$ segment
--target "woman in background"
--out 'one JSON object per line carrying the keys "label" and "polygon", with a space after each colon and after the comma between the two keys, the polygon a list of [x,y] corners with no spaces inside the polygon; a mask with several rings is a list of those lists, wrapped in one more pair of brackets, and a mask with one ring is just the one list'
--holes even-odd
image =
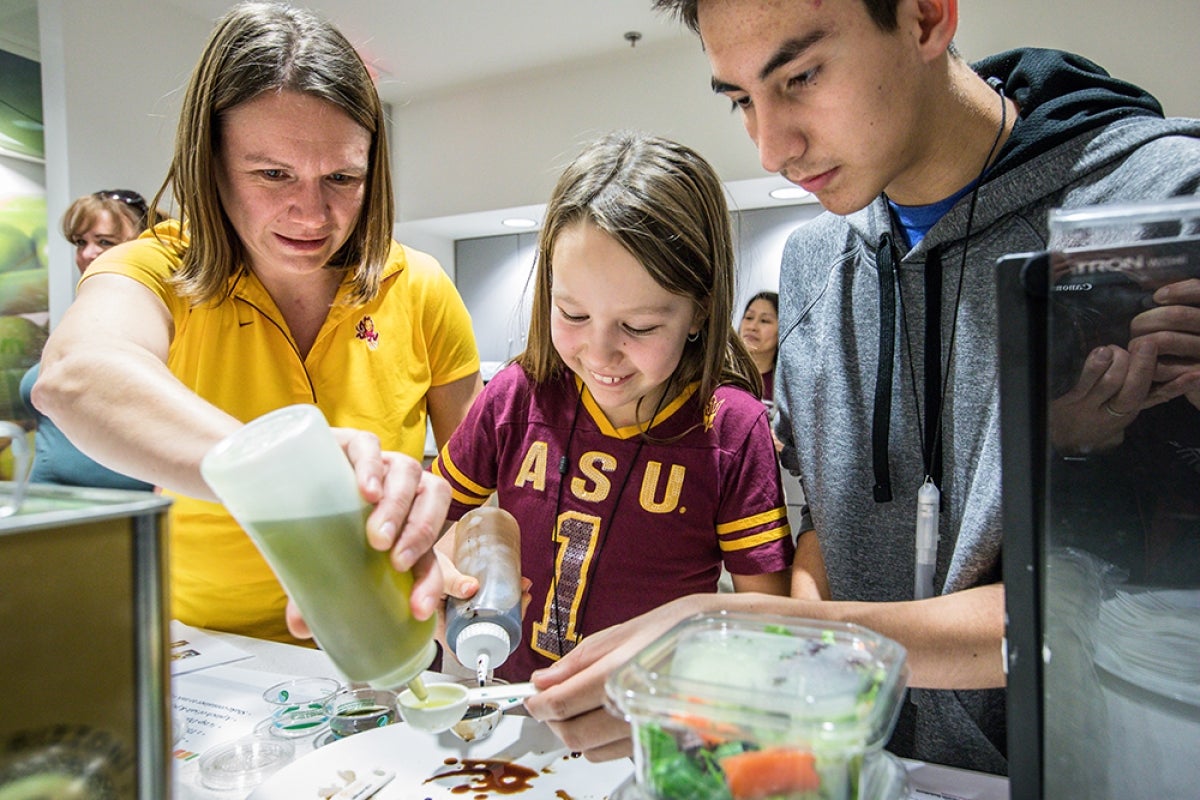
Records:
{"label": "woman in background", "polygon": [[763,386],[762,400],[773,408],[773,395],[774,375],[778,345],[778,293],[769,291],[762,291],[752,297],[746,305],[738,330],[739,335],[744,343],[761,375]]}
{"label": "woman in background", "polygon": [[[61,228],[63,235],[75,248],[75,264],[81,276],[97,256],[116,245],[135,238],[159,218],[157,212],[152,216],[146,201],[141,194],[127,189],[101,190],[78,198],[68,208],[63,217]],[[36,421],[35,454],[30,480],[34,482],[79,486],[142,490],[152,490],[151,484],[116,472],[96,462],[78,450],[50,419],[34,408],[30,396],[40,370],[40,361],[27,371],[20,382],[20,392],[23,402]]]}
{"label": "woman in background", "polygon": [[151,212],[145,199],[137,192],[126,189],[100,190],[77,199],[67,208],[62,221],[62,234],[76,249],[75,262],[81,275],[98,255],[117,244],[130,240],[162,219],[162,215],[159,211]]}

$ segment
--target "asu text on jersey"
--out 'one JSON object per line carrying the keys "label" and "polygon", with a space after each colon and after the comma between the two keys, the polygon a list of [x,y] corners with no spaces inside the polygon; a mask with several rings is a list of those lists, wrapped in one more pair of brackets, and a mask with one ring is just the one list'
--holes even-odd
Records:
{"label": "asu text on jersey", "polygon": [[735,574],[777,572],[791,565],[792,545],[769,428],[762,403],[742,390],[722,386],[704,415],[692,387],[662,410],[644,437],[636,427],[615,429],[576,380],[566,379],[535,388],[518,365],[497,373],[436,461],[433,470],[450,482],[453,494],[451,517],[456,519],[494,494],[522,525],[522,572],[533,581],[533,601],[525,616],[525,643],[502,668],[501,677],[518,680],[569,651],[584,635],[628,619],[682,595],[715,590],[722,562]]}

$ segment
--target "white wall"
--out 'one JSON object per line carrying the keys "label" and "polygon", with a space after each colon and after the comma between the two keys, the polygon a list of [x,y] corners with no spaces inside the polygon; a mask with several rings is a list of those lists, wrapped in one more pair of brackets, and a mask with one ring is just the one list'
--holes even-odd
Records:
{"label": "white wall", "polygon": [[504,362],[526,349],[533,288],[532,282],[538,236],[532,232],[461,240],[457,243],[455,263],[460,293],[471,315],[473,329],[483,362]]}
{"label": "white wall", "polygon": [[647,45],[628,49],[616,57],[515,78],[507,77],[395,108],[395,159],[401,220],[418,219],[546,202],[559,172],[592,137],[616,128],[636,128],[671,137],[704,153],[726,181],[764,175],[738,119],[729,113],[727,104],[716,100],[709,86],[707,62],[697,42],[689,40],[682,44]]}
{"label": "white wall", "polygon": [[[638,46],[620,57],[522,77],[509,77],[414,102],[396,110],[396,159],[402,220],[411,220],[542,202],[548,195],[555,175],[589,134],[619,126],[640,127],[680,139],[703,153],[727,182],[755,178],[764,174],[736,115],[708,87],[708,64],[696,39],[690,45]],[[968,60],[1022,45],[1055,47],[1085,54],[1118,76],[1138,83],[1159,96],[1168,114],[1200,116],[1200,49],[1195,44],[1200,25],[1200,3],[1148,0],[1134,8],[1118,0],[1012,0],[971,3],[960,3],[959,48]]]}
{"label": "white wall", "polygon": [[186,17],[162,4],[133,0],[39,0],[38,6],[45,128],[47,211],[49,220],[50,296],[51,320],[56,323],[73,297],[77,274],[70,245],[57,233],[58,221],[73,198],[104,188],[132,188],[150,198],[163,181],[169,163],[183,88],[211,26],[208,21]]}
{"label": "white wall", "polygon": [[761,291],[778,291],[782,253],[788,236],[799,225],[820,213],[820,205],[806,204],[787,207],[758,209],[734,215],[735,254],[738,270],[733,322],[740,320],[748,299]]}
{"label": "white wall", "polygon": [[1200,47],[1196,46],[1200,28],[1200,4],[1192,0],[1146,0],[1134,4],[1120,0],[966,0],[960,3],[960,22],[957,43],[965,58],[971,61],[1001,50],[1024,46],[1054,48],[1075,52],[1098,63],[1113,75],[1139,85],[1156,95],[1168,115],[1200,117]]}

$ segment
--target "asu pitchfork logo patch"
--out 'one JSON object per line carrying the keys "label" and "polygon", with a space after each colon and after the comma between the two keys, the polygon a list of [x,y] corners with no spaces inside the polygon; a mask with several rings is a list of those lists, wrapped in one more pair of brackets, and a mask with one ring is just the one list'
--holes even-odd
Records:
{"label": "asu pitchfork logo patch", "polygon": [[378,347],[379,333],[376,329],[374,322],[371,316],[365,316],[356,324],[356,338],[365,341],[369,349],[373,350]]}
{"label": "asu pitchfork logo patch", "polygon": [[703,420],[705,433],[711,431],[715,422],[715,419],[721,407],[725,403],[724,399],[718,400],[714,395],[709,401],[704,411]]}

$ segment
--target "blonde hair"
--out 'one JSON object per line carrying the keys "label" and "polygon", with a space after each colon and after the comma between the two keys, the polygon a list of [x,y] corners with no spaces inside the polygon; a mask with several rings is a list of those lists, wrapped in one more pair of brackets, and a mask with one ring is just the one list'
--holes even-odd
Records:
{"label": "blonde hair", "polygon": [[588,222],[617,240],[642,265],[657,284],[670,292],[690,298],[703,316],[698,338],[686,344],[678,365],[669,379],[664,398],[667,402],[692,383],[699,381],[699,400],[704,408],[719,384],[734,384],[760,395],[762,379],[731,323],[736,274],[729,213],[722,184],[710,165],[692,149],[669,140],[622,130],[608,134],[587,147],[562,173],[547,208],[539,240],[528,346],[516,359],[538,384],[563,374],[566,366],[552,344],[550,329],[553,249],[559,235],[575,223]]}
{"label": "blonde hair", "polygon": [[276,3],[249,2],[234,6],[217,24],[188,83],[177,131],[174,156],[165,181],[154,198],[156,206],[169,190],[174,193],[187,242],[180,252],[182,262],[172,279],[177,290],[195,305],[223,297],[246,268],[244,247],[220,203],[216,184],[214,155],[218,147],[223,113],[268,91],[295,91],[332,103],[371,134],[368,176],[363,204],[354,231],[326,267],[352,271],[351,303],[367,302],[376,295],[391,245],[394,210],[384,113],[375,86],[361,57],[334,26],[313,12]]}
{"label": "blonde hair", "polygon": [[64,237],[72,243],[95,225],[101,215],[108,214],[123,227],[123,240],[133,238],[155,222],[143,197],[135,191],[119,189],[115,190],[104,190],[77,198],[66,210],[61,221],[61,231]]}

